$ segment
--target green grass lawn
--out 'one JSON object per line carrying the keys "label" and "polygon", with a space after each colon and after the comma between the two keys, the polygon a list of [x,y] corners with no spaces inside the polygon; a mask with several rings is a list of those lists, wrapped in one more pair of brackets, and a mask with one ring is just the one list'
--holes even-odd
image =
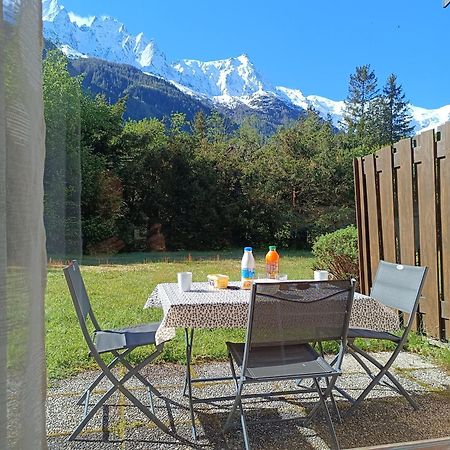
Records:
{"label": "green grass lawn", "polygon": [[[146,299],[158,283],[176,281],[176,273],[182,271],[193,271],[193,281],[207,281],[207,273],[223,273],[229,275],[231,280],[239,280],[241,251],[223,252],[143,254],[120,255],[108,260],[112,265],[97,265],[106,262],[106,257],[84,258],[82,263],[95,265],[82,265],[81,270],[92,305],[100,325],[104,328],[111,328],[159,320],[163,317],[160,309],[143,309]],[[69,294],[61,266],[52,265],[49,269],[46,296],[46,352],[48,375],[50,379],[71,375],[95,365],[88,355]],[[242,339],[244,335],[242,330],[198,330],[195,335],[194,359],[224,359],[226,355],[224,341],[232,339]],[[313,256],[307,252],[296,252],[291,255],[283,255],[281,262],[281,272],[286,273],[290,279],[312,278]],[[165,345],[162,360],[176,362],[184,362],[184,343],[182,331],[178,329],[176,338]],[[263,253],[254,252],[257,263],[257,272],[264,272]],[[138,349],[133,353],[135,360],[145,354],[147,349]],[[139,261],[149,261],[145,263],[135,263]]]}
{"label": "green grass lawn", "polygon": [[[104,328],[113,328],[159,320],[163,317],[160,309],[143,309],[146,299],[158,283],[176,281],[176,273],[182,271],[193,271],[193,281],[205,281],[208,273],[223,273],[229,275],[231,280],[239,280],[241,250],[226,252],[210,252],[150,254],[138,253],[107,258],[110,265],[106,265],[106,257],[84,258],[81,270],[92,305],[100,325]],[[80,330],[66,284],[61,266],[51,265],[49,269],[46,296],[46,352],[48,375],[50,379],[65,377],[96,366],[87,355],[87,349]],[[226,359],[225,340],[244,339],[244,330],[220,330],[196,330],[193,355],[196,360],[205,359]],[[307,252],[294,252],[282,255],[280,271],[287,274],[290,279],[312,278],[314,258]],[[413,335],[410,340],[410,347],[413,351],[437,358],[445,367],[450,368],[450,350],[430,346],[421,336]],[[184,343],[182,331],[178,329],[176,338],[165,345],[161,361],[184,362]],[[254,252],[257,263],[256,272],[264,273],[264,252]],[[364,344],[368,350],[384,350],[386,346],[369,342]],[[144,347],[133,352],[135,362],[143,357],[148,351]]]}

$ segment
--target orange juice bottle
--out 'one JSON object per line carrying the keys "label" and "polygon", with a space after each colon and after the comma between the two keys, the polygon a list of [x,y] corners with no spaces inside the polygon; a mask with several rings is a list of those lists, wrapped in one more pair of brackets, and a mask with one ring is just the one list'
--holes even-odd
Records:
{"label": "orange juice bottle", "polygon": [[279,260],[280,258],[276,250],[276,246],[269,246],[269,251],[266,255],[265,259],[266,265],[266,277],[272,279],[276,279],[278,278],[279,270]]}

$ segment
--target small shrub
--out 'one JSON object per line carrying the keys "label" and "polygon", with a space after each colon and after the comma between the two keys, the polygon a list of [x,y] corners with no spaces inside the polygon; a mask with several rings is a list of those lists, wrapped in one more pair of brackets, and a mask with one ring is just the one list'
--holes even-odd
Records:
{"label": "small shrub", "polygon": [[343,279],[351,276],[358,280],[358,245],[357,230],[355,226],[350,226],[318,237],[314,243],[312,250],[316,258],[316,267],[320,269],[325,269],[329,271],[335,279]]}

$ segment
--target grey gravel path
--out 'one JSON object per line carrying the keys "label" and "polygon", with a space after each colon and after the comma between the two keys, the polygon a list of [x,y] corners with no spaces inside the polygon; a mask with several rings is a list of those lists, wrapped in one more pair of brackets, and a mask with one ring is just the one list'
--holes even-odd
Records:
{"label": "grey gravel path", "polygon": [[[55,383],[48,389],[47,410],[48,443],[50,450],[69,449],[135,450],[146,449],[243,449],[240,430],[224,434],[221,431],[231,402],[222,402],[216,405],[198,404],[196,408],[196,417],[199,439],[197,443],[181,444],[163,433],[145,418],[142,413],[117,394],[112,397],[105,408],[99,412],[89,424],[87,429],[73,444],[66,441],[71,430],[80,419],[83,408],[75,404],[84,387],[96,376],[97,372],[86,372],[75,377]],[[337,434],[342,448],[353,448],[450,436],[450,375],[437,367],[430,361],[409,353],[401,353],[394,370],[401,381],[418,402],[420,410],[415,412],[404,399],[386,388],[378,387],[353,415],[336,425]],[[290,395],[285,401],[247,400],[246,406],[252,449],[280,449],[329,449],[330,439],[324,417],[319,414],[309,428],[305,428],[295,421],[286,421],[277,423],[251,424],[251,419],[261,418],[270,419],[298,417],[304,415],[312,402]],[[191,438],[188,405],[181,393],[184,371],[184,366],[167,364],[157,364],[147,367],[144,373],[156,386],[167,399],[156,399],[156,414],[166,423],[173,426],[178,434],[189,442]],[[344,363],[344,374],[338,383],[355,396],[368,383],[368,378],[349,356]],[[230,382],[197,384],[194,389],[194,396],[226,395],[234,392]],[[194,370],[198,376],[229,374],[228,363],[213,363],[195,364]],[[147,404],[145,392],[138,382],[130,381],[129,386],[137,397]],[[342,399],[337,398],[340,411],[345,411],[349,404]],[[109,384],[103,383],[95,395],[100,395]],[[260,387],[256,385],[251,387],[257,392]],[[273,390],[283,385],[278,383]]]}

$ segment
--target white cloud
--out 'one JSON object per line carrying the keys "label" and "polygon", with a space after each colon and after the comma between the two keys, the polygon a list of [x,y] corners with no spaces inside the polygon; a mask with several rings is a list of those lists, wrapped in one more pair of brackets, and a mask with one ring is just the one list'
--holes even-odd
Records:
{"label": "white cloud", "polygon": [[75,23],[79,26],[85,25],[90,26],[95,17],[96,16],[81,17],[72,12],[68,13],[70,21]]}

